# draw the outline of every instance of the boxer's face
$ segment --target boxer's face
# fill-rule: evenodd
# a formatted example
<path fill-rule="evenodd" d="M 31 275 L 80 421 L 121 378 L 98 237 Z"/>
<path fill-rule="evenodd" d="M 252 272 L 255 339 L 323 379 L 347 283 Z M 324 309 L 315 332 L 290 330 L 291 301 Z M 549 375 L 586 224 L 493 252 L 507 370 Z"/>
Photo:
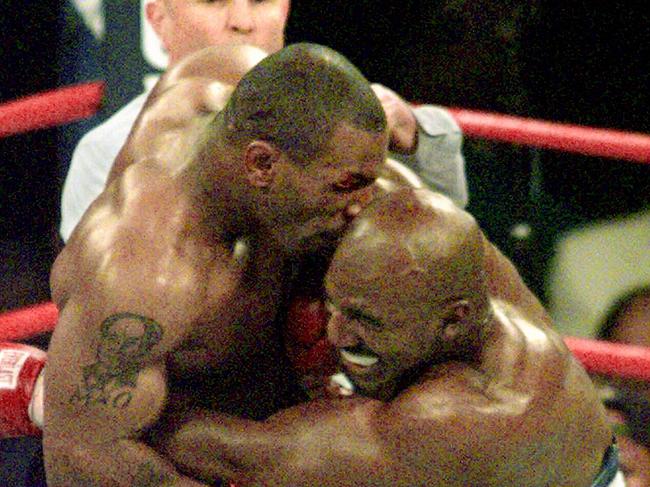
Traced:
<path fill-rule="evenodd" d="M 174 64 L 187 55 L 209 46 L 217 45 L 250 44 L 261 48 L 271 54 L 284 46 L 284 32 L 289 10 L 289 0 L 154 0 L 147 7 L 147 17 L 161 40 L 170 57 L 170 64 Z"/>
<path fill-rule="evenodd" d="M 435 360 L 440 350 L 442 330 L 441 320 L 422 299 L 422 294 L 418 289 L 418 279 L 405 274 L 401 276 L 387 266 L 365 262 L 358 252 L 356 258 L 345 258 L 338 249 L 325 280 L 329 309 L 331 316 L 328 325 L 328 338 L 338 350 L 341 366 L 361 394 L 383 400 L 389 400 L 403 387 L 410 382 L 409 374 L 418 374 L 423 366 Z"/>
<path fill-rule="evenodd" d="M 328 246 L 336 243 L 358 209 L 370 201 L 376 190 L 374 183 L 386 158 L 388 139 L 387 133 L 370 133 L 341 122 L 320 156 L 304 167 L 288 160 L 278 169 L 275 183 L 269 196 L 275 211 L 269 220 L 273 222 L 275 232 L 290 251 L 312 251 L 324 245 Z"/>

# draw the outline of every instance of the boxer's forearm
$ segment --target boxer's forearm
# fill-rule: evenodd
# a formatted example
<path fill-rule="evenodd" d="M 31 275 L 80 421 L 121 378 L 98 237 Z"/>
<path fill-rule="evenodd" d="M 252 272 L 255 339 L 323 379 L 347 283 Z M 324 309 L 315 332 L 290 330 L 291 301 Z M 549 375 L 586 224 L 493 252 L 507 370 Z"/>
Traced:
<path fill-rule="evenodd" d="M 58 441 L 45 437 L 44 442 L 44 453 L 48 487 L 71 487 L 75 486 L 94 487 L 124 486 L 153 487 L 163 486 L 170 487 L 205 487 L 209 484 L 202 483 L 180 474 L 170 463 L 152 449 L 141 443 L 129 440 L 122 440 L 100 445 L 85 445 L 75 441 Z"/>
<path fill-rule="evenodd" d="M 212 483 L 220 478 L 240 485 L 269 487 L 274 486 L 308 487 L 316 485 L 341 486 L 341 478 L 347 478 L 351 485 L 383 485 L 377 478 L 368 478 L 367 471 L 382 462 L 378 457 L 380 450 L 375 443 L 376 437 L 370 418 L 371 410 L 380 407 L 381 403 L 358 397 L 357 400 L 316 400 L 283 410 L 264 421 L 259 422 L 213 413 L 204 413 L 184 423 L 168 440 L 165 455 L 183 472 Z"/>
<path fill-rule="evenodd" d="M 183 424 L 160 445 L 166 456 L 180 471 L 209 483 L 215 483 L 219 481 L 234 481 L 247 484 L 255 476 L 255 472 L 262 472 L 271 468 L 271 460 L 278 457 L 275 447 L 277 441 L 265 432 L 262 423 L 232 417 L 225 415 L 203 412 Z"/>

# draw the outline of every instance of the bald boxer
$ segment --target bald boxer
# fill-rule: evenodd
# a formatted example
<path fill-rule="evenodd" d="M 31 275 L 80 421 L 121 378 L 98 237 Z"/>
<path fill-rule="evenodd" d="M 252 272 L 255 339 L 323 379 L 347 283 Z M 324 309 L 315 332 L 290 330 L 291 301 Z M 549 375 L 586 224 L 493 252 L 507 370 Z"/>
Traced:
<path fill-rule="evenodd" d="M 399 485 L 580 487 L 618 485 L 615 447 L 600 400 L 588 376 L 566 348 L 560 336 L 522 306 L 490 296 L 486 273 L 484 238 L 474 219 L 443 197 L 422 189 L 398 191 L 376 200 L 356 218 L 334 255 L 325 283 L 329 310 L 328 337 L 336 348 L 342 373 L 337 379 L 339 397 L 324 398 L 284 410 L 259 423 L 208 412 L 201 413 L 184 423 L 167 443 L 167 453 L 185 473 L 210 481 L 223 477 L 242 485 L 286 486 Z"/>
<path fill-rule="evenodd" d="M 383 108 L 365 78 L 341 55 L 321 46 L 298 43 L 263 59 L 243 76 L 222 110 L 179 119 L 186 129 L 179 137 L 163 118 L 151 125 L 154 133 L 142 138 L 136 129 L 119 156 L 132 160 L 121 170 L 116 169 L 112 182 L 87 212 L 53 267 L 51 281 L 53 298 L 61 314 L 51 342 L 45 373 L 45 422 L 43 443 L 48 485 L 205 485 L 177 472 L 171 463 L 147 445 L 147 436 L 166 422 L 175 423 L 177 411 L 190 411 L 200 405 L 260 419 L 286 402 L 292 379 L 284 366 L 279 333 L 273 324 L 283 292 L 286 262 L 294 256 L 332 246 L 355 212 L 375 191 L 374 182 L 386 158 L 388 139 Z M 152 117 L 158 104 L 168 103 L 170 116 L 212 97 L 212 83 L 197 82 L 192 66 L 185 66 L 185 74 L 151 101 Z M 171 149 L 158 151 L 155 126 L 166 134 Z M 148 127 L 145 108 L 142 127 Z"/>

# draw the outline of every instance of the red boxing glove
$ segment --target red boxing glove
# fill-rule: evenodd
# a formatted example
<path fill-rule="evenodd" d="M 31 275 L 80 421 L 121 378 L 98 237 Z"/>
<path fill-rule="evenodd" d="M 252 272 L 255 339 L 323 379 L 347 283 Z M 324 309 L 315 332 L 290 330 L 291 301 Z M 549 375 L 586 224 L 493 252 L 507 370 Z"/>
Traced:
<path fill-rule="evenodd" d="M 285 345 L 288 357 L 298 374 L 307 375 L 327 376 L 334 372 L 337 361 L 335 350 L 327 339 L 327 324 L 329 315 L 321 298 L 303 297 L 295 297 L 289 305 L 285 327 Z"/>
<path fill-rule="evenodd" d="M 0 438 L 23 436 L 41 436 L 41 429 L 33 424 L 28 412 L 35 384 L 45 364 L 47 355 L 44 351 L 26 345 L 15 343 L 0 343 Z"/>

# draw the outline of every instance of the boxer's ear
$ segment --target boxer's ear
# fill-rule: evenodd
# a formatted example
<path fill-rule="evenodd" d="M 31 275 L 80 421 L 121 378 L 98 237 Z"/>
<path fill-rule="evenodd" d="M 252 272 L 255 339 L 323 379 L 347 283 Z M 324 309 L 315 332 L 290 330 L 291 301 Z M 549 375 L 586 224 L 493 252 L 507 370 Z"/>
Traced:
<path fill-rule="evenodd" d="M 266 141 L 254 140 L 247 145 L 244 152 L 244 163 L 247 174 L 247 178 L 251 185 L 262 188 L 270 185 L 275 177 L 278 162 L 282 154 L 281 151 L 272 144 Z"/>

